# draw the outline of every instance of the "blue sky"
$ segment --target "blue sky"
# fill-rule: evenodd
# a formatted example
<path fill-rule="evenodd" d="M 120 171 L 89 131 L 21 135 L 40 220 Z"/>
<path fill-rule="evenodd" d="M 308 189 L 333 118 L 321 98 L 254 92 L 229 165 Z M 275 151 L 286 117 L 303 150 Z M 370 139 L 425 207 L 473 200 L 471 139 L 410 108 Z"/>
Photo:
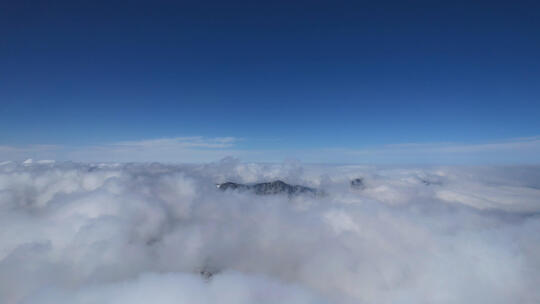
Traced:
<path fill-rule="evenodd" d="M 540 102 L 540 5 L 534 2 L 516 1 L 499 2 L 387 1 L 380 2 L 302 1 L 183 1 L 176 2 L 54 1 L 3 1 L 0 6 L 0 160 L 26 157 L 85 160 L 110 160 L 205 161 L 229 155 L 256 162 L 293 158 L 316 162 L 457 162 L 539 162 Z M 404 156 L 389 152 L 410 146 Z M 136 156 L 133 151 L 140 151 L 142 145 L 148 154 Z M 119 154 L 116 149 L 134 148 Z"/>

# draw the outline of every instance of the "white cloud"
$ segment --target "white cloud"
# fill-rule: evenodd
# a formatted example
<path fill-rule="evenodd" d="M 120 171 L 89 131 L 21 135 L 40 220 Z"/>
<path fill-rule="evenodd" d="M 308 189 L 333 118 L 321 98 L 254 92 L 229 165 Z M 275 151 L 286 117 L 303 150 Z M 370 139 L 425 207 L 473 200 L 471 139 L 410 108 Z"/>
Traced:
<path fill-rule="evenodd" d="M 273 165 L 245 163 L 227 159 L 220 162 L 199 165 L 51 163 L 21 164 L 7 161 L 0 165 L 0 304 L 119 303 L 337 303 L 539 303 L 540 274 L 540 166 L 474 167 L 398 167 L 302 165 L 296 161 Z M 213 184 L 224 181 L 253 182 L 277 179 L 323 189 L 327 195 L 323 197 L 256 196 L 248 193 L 220 192 Z M 355 177 L 363 177 L 365 190 L 351 189 L 348 182 Z M 201 271 L 215 272 L 210 281 L 200 275 Z"/>
<path fill-rule="evenodd" d="M 47 290 L 26 299 L 20 304 L 54 304 L 61 303 L 80 304 L 93 303 L 116 304 L 142 304 L 151 303 L 168 304 L 191 303 L 219 303 L 242 304 L 256 303 L 313 304 L 324 302 L 302 289 L 267 277 L 237 273 L 223 273 L 207 283 L 197 275 L 184 273 L 166 273 L 164 274 L 145 274 L 138 278 L 128 280 L 120 283 L 102 284 L 91 286 L 86 286 L 76 292 L 69 290 Z"/>
<path fill-rule="evenodd" d="M 533 148 L 538 149 L 540 146 L 540 137 L 535 137 L 516 138 L 504 141 L 488 143 L 472 144 L 448 143 L 436 143 L 420 144 L 416 143 L 402 144 L 388 145 L 383 148 L 388 149 L 395 149 L 399 151 L 405 151 L 409 150 L 416 151 L 423 151 L 435 153 L 455 152 L 459 153 L 480 152 L 486 152 L 507 150 L 526 149 Z"/>
<path fill-rule="evenodd" d="M 512 164 L 521 163 L 532 163 L 536 164 L 540 163 L 540 137 L 528 137 L 526 138 L 518 138 L 495 142 L 481 143 L 409 143 L 384 145 L 375 147 L 358 149 L 343 148 L 329 149 L 324 150 L 328 156 L 340 155 L 344 163 L 349 162 L 378 163 L 441 164 L 477 164 L 508 163 Z"/>
<path fill-rule="evenodd" d="M 274 148 L 262 149 L 238 148 L 238 143 L 243 140 L 233 137 L 222 137 L 210 138 L 195 136 L 193 137 L 184 137 L 149 139 L 134 141 L 123 141 L 105 144 L 77 146 L 35 145 L 21 147 L 7 146 L 0 146 L 0 160 L 15 160 L 20 161 L 30 158 L 59 160 L 113 162 L 161 162 L 178 163 L 215 161 L 228 156 L 239 158 L 246 161 L 263 162 L 278 162 L 288 159 L 299 159 L 305 162 L 317 163 L 412 164 L 540 164 L 540 137 L 517 138 L 495 142 L 479 143 L 416 143 L 394 144 L 360 148 L 337 147 L 333 148 L 280 149 Z M 245 140 L 245 144 L 249 147 L 249 140 Z"/>
<path fill-rule="evenodd" d="M 224 137 L 208 138 L 196 136 L 194 137 L 186 137 L 164 138 L 133 141 L 124 141 L 106 144 L 77 146 L 45 145 L 32 145 L 20 147 L 8 146 L 0 146 L 0 159 L 21 161 L 27 158 L 81 161 L 132 162 L 136 161 L 151 162 L 155 161 L 168 162 L 200 162 L 219 159 L 231 155 L 241 155 L 242 152 L 232 149 L 240 139 L 232 137 Z"/>
<path fill-rule="evenodd" d="M 174 149 L 181 148 L 228 148 L 233 146 L 238 140 L 237 138 L 231 137 L 204 138 L 199 136 L 200 137 L 187 137 L 165 138 L 136 141 L 127 141 L 115 143 L 107 146 L 110 147 L 120 147 L 143 148 L 170 148 Z"/>

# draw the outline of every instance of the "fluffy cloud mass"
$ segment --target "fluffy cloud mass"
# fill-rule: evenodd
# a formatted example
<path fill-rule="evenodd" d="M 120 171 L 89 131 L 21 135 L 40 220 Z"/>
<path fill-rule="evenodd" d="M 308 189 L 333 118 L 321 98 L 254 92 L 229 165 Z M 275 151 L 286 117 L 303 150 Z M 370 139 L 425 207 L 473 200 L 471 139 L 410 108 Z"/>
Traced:
<path fill-rule="evenodd" d="M 201 165 L 42 163 L 0 163 L 0 303 L 12 304 L 71 303 L 287 303 L 540 303 L 540 167 L 430 167 L 306 166 L 293 162 L 277 165 L 247 164 L 226 158 L 220 162 Z M 319 196 L 256 195 L 248 192 L 220 191 L 214 184 L 229 181 L 249 183 L 276 179 L 320 189 L 326 194 Z M 352 188 L 349 181 L 362 177 L 363 187 Z"/>

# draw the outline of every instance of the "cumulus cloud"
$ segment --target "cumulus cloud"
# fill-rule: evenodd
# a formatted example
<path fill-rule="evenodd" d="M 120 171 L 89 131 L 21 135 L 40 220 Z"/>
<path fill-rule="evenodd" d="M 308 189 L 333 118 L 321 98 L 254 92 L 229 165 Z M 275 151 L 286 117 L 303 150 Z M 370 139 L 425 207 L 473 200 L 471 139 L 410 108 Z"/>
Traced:
<path fill-rule="evenodd" d="M 77 303 L 329 303 L 538 303 L 540 299 L 540 235 L 540 167 L 438 167 L 308 166 L 295 162 L 272 165 L 241 163 L 231 158 L 215 163 L 188 165 L 39 162 L 25 163 L 5 162 L 0 165 L 0 303 L 12 304 Z M 268 181 L 276 178 L 325 190 L 326 196 L 257 196 L 251 193 L 217 190 L 214 184 L 226 181 L 245 182 Z M 348 187 L 350 180 L 361 177 L 365 186 L 361 189 Z"/>

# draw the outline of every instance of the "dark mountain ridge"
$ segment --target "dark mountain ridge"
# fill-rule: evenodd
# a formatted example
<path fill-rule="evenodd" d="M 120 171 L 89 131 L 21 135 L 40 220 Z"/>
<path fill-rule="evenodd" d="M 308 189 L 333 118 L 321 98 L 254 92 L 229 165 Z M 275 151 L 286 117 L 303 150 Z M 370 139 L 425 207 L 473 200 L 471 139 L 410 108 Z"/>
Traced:
<path fill-rule="evenodd" d="M 231 182 L 227 182 L 217 185 L 217 188 L 223 191 L 230 190 L 245 191 L 249 191 L 253 192 L 258 195 L 265 195 L 286 194 L 290 196 L 304 194 L 317 195 L 321 195 L 323 192 L 317 189 L 304 186 L 300 185 L 291 185 L 284 182 L 280 180 L 275 181 L 251 184 L 243 184 Z"/>

